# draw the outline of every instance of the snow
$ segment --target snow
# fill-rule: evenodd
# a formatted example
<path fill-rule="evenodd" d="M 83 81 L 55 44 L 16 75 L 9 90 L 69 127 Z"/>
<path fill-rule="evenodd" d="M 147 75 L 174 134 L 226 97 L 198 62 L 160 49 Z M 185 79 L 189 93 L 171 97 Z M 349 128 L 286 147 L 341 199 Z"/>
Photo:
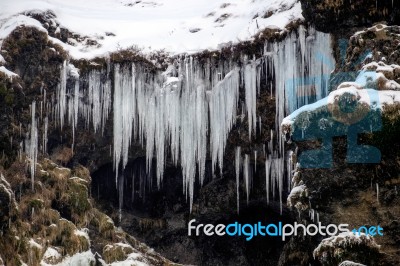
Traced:
<path fill-rule="evenodd" d="M 88 181 L 86 181 L 86 180 L 79 177 L 73 176 L 75 177 L 71 177 L 70 180 L 77 180 L 79 182 L 88 183 Z"/>
<path fill-rule="evenodd" d="M 89 241 L 90 241 L 90 239 L 88 233 L 88 229 L 86 228 L 82 228 L 84 229 L 78 230 L 76 229 L 74 232 L 75 235 L 84 237 L 85 238 Z"/>
<path fill-rule="evenodd" d="M 85 1 L 73 0 L 68 1 L 58 0 L 18 0 L 2 3 L 0 14 L 0 42 L 14 29 L 20 25 L 34 26 L 42 31 L 46 31 L 39 22 L 24 15 L 28 11 L 40 12 L 51 11 L 55 14 L 56 18 L 51 21 L 52 25 L 58 24 L 57 31 L 61 28 L 65 28 L 72 32 L 96 41 L 99 45 L 90 47 L 77 41 L 75 46 L 63 43 L 55 38 L 49 38 L 65 47 L 70 53 L 73 58 L 93 58 L 121 48 L 127 48 L 133 45 L 137 45 L 145 51 L 165 50 L 172 53 L 195 52 L 206 49 L 216 49 L 227 44 L 250 39 L 257 33 L 266 28 L 282 29 L 293 20 L 303 19 L 301 12 L 301 3 L 295 0 L 243 0 L 239 1 L 213 0 L 156 0 L 152 2 L 127 0 L 89 0 Z M 263 16 L 270 11 L 271 17 Z"/>
<path fill-rule="evenodd" d="M 55 249 L 51 247 L 48 247 L 45 252 L 42 259 L 41 264 L 42 266 L 46 265 L 46 261 L 48 263 L 55 261 L 57 261 L 62 257 L 60 253 Z"/>
<path fill-rule="evenodd" d="M 130 254 L 129 254 L 126 260 L 122 261 L 114 262 L 109 265 L 112 266 L 129 266 L 133 265 L 138 266 L 145 266 L 152 265 L 146 262 L 146 261 L 140 253 L 136 253 L 134 252 Z"/>
<path fill-rule="evenodd" d="M 0 56 L 0 64 L 5 64 L 6 62 L 3 56 L 1 54 Z"/>
<path fill-rule="evenodd" d="M 143 256 L 142 254 L 137 251 L 129 244 L 128 244 L 120 242 L 119 243 L 115 243 L 106 245 L 104 248 L 104 250 L 114 249 L 112 248 L 116 247 L 120 247 L 125 251 L 130 252 L 127 257 L 124 261 L 119 261 L 108 264 L 111 266 L 129 266 L 133 265 L 144 266 L 150 265 L 147 261 Z M 134 250 L 133 252 L 131 251 Z"/>
<path fill-rule="evenodd" d="M 291 191 L 287 199 L 287 203 L 289 207 L 294 206 L 295 206 L 296 202 L 296 199 L 299 199 L 303 193 L 306 193 L 306 186 L 304 185 L 299 185 L 301 186 L 294 187 Z"/>
<path fill-rule="evenodd" d="M 37 29 L 40 31 L 47 33 L 47 30 L 41 25 L 39 21 L 18 13 L 23 12 L 14 9 L 12 3 L 2 3 L 2 9 L 0 12 L 0 51 L 4 39 L 16 29 L 20 26 L 24 25 L 28 25 Z M 29 6 L 33 3 L 26 0 L 25 3 L 25 7 Z"/>
<path fill-rule="evenodd" d="M 74 254 L 73 256 L 67 256 L 63 261 L 59 263 L 54 265 L 53 264 L 50 265 L 56 266 L 85 266 L 95 264 L 96 261 L 93 253 L 89 250 L 89 251 Z M 43 266 L 51 266 L 43 261 L 42 261 L 40 265 Z"/>
<path fill-rule="evenodd" d="M 29 242 L 30 247 L 33 248 L 42 249 L 42 246 L 36 242 L 32 239 L 30 239 Z"/>
<path fill-rule="evenodd" d="M 13 77 L 17 77 L 19 76 L 15 73 L 9 70 L 3 66 L 0 66 L 0 72 L 5 74 L 8 78 L 12 79 Z M 0 57 L 0 61 L 1 63 L 1 59 Z"/>

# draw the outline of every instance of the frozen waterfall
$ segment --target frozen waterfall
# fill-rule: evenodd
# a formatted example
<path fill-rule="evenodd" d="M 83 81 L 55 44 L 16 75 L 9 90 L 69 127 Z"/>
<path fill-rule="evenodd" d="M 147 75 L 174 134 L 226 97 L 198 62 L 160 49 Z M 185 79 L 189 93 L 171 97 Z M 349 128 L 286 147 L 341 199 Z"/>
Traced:
<path fill-rule="evenodd" d="M 204 184 L 206 157 L 211 156 L 213 174 L 218 172 L 222 175 L 224 154 L 229 134 L 237 119 L 237 111 L 247 112 L 249 140 L 257 136 L 257 122 L 261 136 L 261 118 L 257 111 L 257 96 L 263 88 L 275 93 L 276 106 L 275 131 L 271 131 L 271 140 L 263 145 L 263 154 L 253 150 L 255 159 L 254 172 L 257 168 L 257 159 L 265 159 L 266 197 L 268 202 L 273 198 L 279 199 L 282 208 L 282 197 L 285 182 L 285 176 L 289 181 L 293 162 L 287 159 L 292 156 L 285 153 L 282 137 L 279 131 L 280 123 L 287 114 L 302 106 L 327 96 L 329 75 L 334 66 L 330 45 L 330 35 L 300 26 L 298 30 L 289 32 L 282 42 L 265 42 L 264 55 L 259 58 L 241 56 L 239 61 L 210 59 L 200 60 L 190 56 L 180 57 L 172 59 L 166 71 L 150 70 L 141 63 L 135 62 L 120 64 L 107 62 L 107 68 L 100 70 L 93 70 L 81 75 L 72 64 L 65 62 L 61 68 L 60 81 L 55 95 L 51 101 L 43 101 L 44 107 L 53 112 L 44 119 L 45 126 L 42 143 L 46 147 L 48 126 L 56 124 L 63 128 L 66 120 L 71 125 L 74 140 L 79 118 L 84 121 L 87 130 L 91 129 L 96 133 L 104 133 L 109 115 L 113 121 L 113 157 L 117 184 L 127 164 L 132 143 L 141 144 L 146 152 L 146 175 L 150 176 L 154 157 L 158 188 L 161 187 L 167 160 L 182 168 L 183 180 L 183 192 L 186 194 L 192 208 L 195 183 Z M 236 150 L 235 158 L 237 206 L 239 212 L 239 176 L 242 169 L 246 189 L 247 201 L 249 201 L 253 170 L 250 166 L 250 155 L 246 154 L 242 166 L 240 148 Z M 34 173 L 35 161 L 37 157 L 37 126 L 34 113 L 36 106 L 33 102 L 30 138 L 26 142 L 26 151 L 31 162 L 31 173 Z M 244 90 L 244 99 L 239 98 L 240 89 Z"/>

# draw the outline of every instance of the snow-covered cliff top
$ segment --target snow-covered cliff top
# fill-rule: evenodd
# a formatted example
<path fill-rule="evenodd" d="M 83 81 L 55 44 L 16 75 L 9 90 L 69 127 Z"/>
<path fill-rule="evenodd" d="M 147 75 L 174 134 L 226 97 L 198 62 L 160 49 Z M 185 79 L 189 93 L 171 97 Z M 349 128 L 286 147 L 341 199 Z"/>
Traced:
<path fill-rule="evenodd" d="M 82 0 L 15 0 L 0 2 L 0 43 L 14 29 L 20 25 L 30 25 L 45 30 L 37 21 L 26 16 L 27 12 L 32 13 L 42 13 L 50 10 L 56 17 L 50 22 L 60 28 L 65 28 L 74 33 L 96 41 L 99 45 L 87 46 L 86 41 L 78 42 L 71 40 L 68 45 L 61 43 L 70 53 L 73 58 L 92 58 L 120 48 L 125 48 L 136 45 L 145 51 L 154 51 L 163 49 L 173 54 L 186 52 L 191 53 L 207 49 L 216 49 L 230 42 L 235 43 L 250 39 L 257 33 L 266 28 L 278 28 L 282 29 L 291 21 L 302 18 L 300 1 L 294 0 L 151 0 Z M 56 38 L 53 42 L 59 42 Z"/>

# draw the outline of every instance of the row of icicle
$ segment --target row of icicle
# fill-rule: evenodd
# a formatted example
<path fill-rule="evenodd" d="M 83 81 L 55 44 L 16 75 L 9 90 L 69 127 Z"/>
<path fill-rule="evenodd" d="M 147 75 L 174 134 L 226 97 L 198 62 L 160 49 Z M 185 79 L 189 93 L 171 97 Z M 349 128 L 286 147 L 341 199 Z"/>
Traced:
<path fill-rule="evenodd" d="M 107 70 L 91 70 L 83 80 L 73 65 L 66 62 L 62 67 L 58 89 L 51 101 L 46 102 L 46 95 L 42 103 L 49 113 L 43 122 L 46 126 L 43 134 L 42 151 L 46 152 L 49 117 L 54 123 L 63 128 L 66 118 L 72 129 L 74 142 L 79 118 L 83 120 L 87 129 L 93 128 L 94 132 L 104 132 L 111 111 L 113 118 L 113 157 L 117 180 L 120 174 L 128 163 L 130 146 L 134 142 L 142 144 L 146 149 L 147 173 L 152 169 L 152 158 L 156 158 L 156 172 L 158 188 L 161 186 L 167 158 L 182 168 L 183 180 L 183 191 L 189 199 L 191 211 L 193 202 L 194 186 L 197 175 L 200 186 L 204 181 L 207 146 L 211 157 L 213 174 L 219 169 L 222 174 L 224 153 L 229 133 L 236 121 L 239 99 L 239 88 L 245 88 L 245 103 L 241 108 L 247 112 L 249 138 L 256 134 L 257 120 L 261 132 L 261 117 L 257 115 L 256 100 L 261 88 L 261 78 L 265 75 L 268 89 L 275 87 L 276 115 L 275 122 L 275 133 L 271 131 L 271 142 L 264 154 L 266 158 L 266 197 L 269 202 L 271 191 L 273 199 L 277 190 L 282 209 L 282 195 L 285 173 L 290 175 L 290 165 L 284 163 L 288 153 L 284 151 L 283 140 L 279 132 L 280 123 L 286 115 L 303 105 L 322 98 L 327 94 L 329 75 L 334 63 L 330 47 L 330 35 L 314 31 L 313 27 L 307 30 L 301 25 L 297 32 L 289 33 L 282 42 L 265 43 L 264 56 L 255 60 L 242 57 L 240 66 L 234 62 L 226 61 L 201 63 L 192 57 L 181 59 L 170 65 L 166 71 L 153 74 L 139 64 L 121 65 L 108 63 Z M 31 131 L 26 140 L 25 151 L 31 163 L 30 169 L 33 183 L 38 148 L 38 127 L 35 113 L 36 103 L 32 102 L 32 112 Z M 239 173 L 243 165 L 247 198 L 248 200 L 251 188 L 250 155 L 245 155 L 241 164 L 240 148 L 236 153 L 236 179 L 239 183 Z"/>

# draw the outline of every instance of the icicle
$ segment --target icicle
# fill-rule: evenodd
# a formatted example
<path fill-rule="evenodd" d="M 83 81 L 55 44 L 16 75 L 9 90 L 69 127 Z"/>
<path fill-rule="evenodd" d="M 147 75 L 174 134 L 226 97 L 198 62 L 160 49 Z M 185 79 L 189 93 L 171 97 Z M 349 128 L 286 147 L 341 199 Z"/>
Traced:
<path fill-rule="evenodd" d="M 67 90 L 66 86 L 67 80 L 67 64 L 65 60 L 64 62 L 61 71 L 60 80 L 60 84 L 58 85 L 57 92 L 57 106 L 56 106 L 60 123 L 60 127 L 63 128 L 67 105 Z"/>
<path fill-rule="evenodd" d="M 257 164 L 257 151 L 254 151 L 254 159 L 255 157 L 254 162 L 254 172 L 256 172 Z"/>
<path fill-rule="evenodd" d="M 210 140 L 212 159 L 213 173 L 215 170 L 215 166 L 218 160 L 220 171 L 222 171 L 223 163 L 223 156 L 229 132 L 235 122 L 236 116 L 237 104 L 239 97 L 239 69 L 236 68 L 227 74 L 224 79 L 215 86 L 212 91 L 210 102 Z"/>
<path fill-rule="evenodd" d="M 20 143 L 19 156 L 19 160 L 22 161 L 23 145 L 24 147 L 22 140 Z"/>
<path fill-rule="evenodd" d="M 265 169 L 266 185 L 266 192 L 267 204 L 269 204 L 270 194 L 269 196 L 270 188 L 270 176 L 271 164 L 271 160 L 267 158 L 265 162 Z"/>
<path fill-rule="evenodd" d="M 251 176 L 250 170 L 251 172 L 249 165 L 249 155 L 247 154 L 245 154 L 245 157 L 243 167 L 244 177 L 245 181 L 246 193 L 247 205 L 249 201 L 250 187 L 250 174 Z"/>
<path fill-rule="evenodd" d="M 267 75 L 273 77 L 275 85 L 275 101 L 276 105 L 275 130 L 278 131 L 283 118 L 287 115 L 305 104 L 309 104 L 326 96 L 328 92 L 328 84 L 331 71 L 334 69 L 335 63 L 330 47 L 331 41 L 330 35 L 318 32 L 311 27 L 307 30 L 301 25 L 297 32 L 289 33 L 283 42 L 265 43 L 264 54 L 266 59 L 265 64 Z M 278 134 L 274 135 L 271 129 L 271 139 L 268 145 L 268 150 L 271 155 L 271 188 L 273 195 L 275 199 L 275 190 L 279 192 L 280 209 L 282 214 L 282 198 L 283 184 L 285 169 L 285 155 L 282 135 Z M 292 169 L 292 162 L 288 161 L 286 167 L 288 185 L 290 188 L 290 177 Z M 291 160 L 290 155 L 287 160 Z"/>
<path fill-rule="evenodd" d="M 73 145 L 75 142 L 75 131 L 77 126 L 78 120 L 79 104 L 80 100 L 79 87 L 79 80 L 76 80 L 75 83 L 73 97 L 73 112 L 70 113 L 73 113 L 73 120 L 72 124 L 73 138 Z"/>
<path fill-rule="evenodd" d="M 304 27 L 300 26 L 298 30 L 298 35 L 294 32 L 288 35 L 284 41 L 272 44 L 266 43 L 265 53 L 268 61 L 272 62 L 275 82 L 276 94 L 276 129 L 279 129 L 281 121 L 287 113 L 291 113 L 303 105 L 311 103 L 326 96 L 328 92 L 328 84 L 331 71 L 334 69 L 335 63 L 330 47 L 331 41 L 330 35 L 315 31 L 311 26 L 308 30 L 308 37 Z"/>
<path fill-rule="evenodd" d="M 119 205 L 119 211 L 118 209 L 119 219 L 119 223 L 121 223 L 122 217 L 123 200 L 124 180 L 124 174 L 122 174 L 119 178 L 118 187 Z"/>
<path fill-rule="evenodd" d="M 114 167 L 116 174 L 116 179 L 118 176 L 118 172 L 122 158 L 122 170 L 124 169 L 128 161 L 128 153 L 131 142 L 132 136 L 133 121 L 135 109 L 135 86 L 132 82 L 134 79 L 134 73 L 130 72 L 130 70 L 126 68 L 121 69 L 119 65 L 115 65 L 114 88 L 114 103 L 113 107 L 114 123 L 113 127 L 114 157 Z M 96 111 L 96 121 L 100 120 L 99 111 Z M 98 121 L 94 124 L 97 125 Z M 147 148 L 151 150 L 151 147 Z"/>
<path fill-rule="evenodd" d="M 376 192 L 377 202 L 379 205 L 379 185 L 380 184 L 376 183 Z"/>
<path fill-rule="evenodd" d="M 291 180 L 293 169 L 293 151 L 289 151 L 287 157 L 286 161 L 287 165 L 286 164 L 287 180 L 287 188 L 289 192 L 291 189 Z"/>
<path fill-rule="evenodd" d="M 27 151 L 30 164 L 31 184 L 32 191 L 34 191 L 34 181 L 36 169 L 37 160 L 38 152 L 38 131 L 36 119 L 35 115 L 36 113 L 36 103 L 37 102 L 33 101 L 31 107 L 31 127 L 30 138 L 27 142 Z"/>
<path fill-rule="evenodd" d="M 260 72 L 259 61 L 249 60 L 241 70 L 230 62 L 225 62 L 214 68 L 206 67 L 189 56 L 183 60 L 177 60 L 177 71 L 166 73 L 151 73 L 139 65 L 126 66 L 114 65 L 114 89 L 113 96 L 111 91 L 110 64 L 107 64 L 107 70 L 93 70 L 87 74 L 87 83 L 83 82 L 84 86 L 80 87 L 79 75 L 72 65 L 64 62 L 61 70 L 60 79 L 56 94 L 46 101 L 46 91 L 43 90 L 44 98 L 41 108 L 48 114 L 43 135 L 43 151 L 46 152 L 48 119 L 52 119 L 54 124 L 63 128 L 65 116 L 72 129 L 73 147 L 79 118 L 83 118 L 86 128 L 93 127 L 94 132 L 103 132 L 111 107 L 113 112 L 113 160 L 117 187 L 119 174 L 123 171 L 128 161 L 129 149 L 133 140 L 138 141 L 146 150 L 146 175 L 151 177 L 151 170 L 156 168 L 157 186 L 161 186 L 168 151 L 174 164 L 182 167 L 184 193 L 190 198 L 190 208 L 192 208 L 195 178 L 198 173 L 200 186 L 204 182 L 207 141 L 209 136 L 213 175 L 218 165 L 221 175 L 223 168 L 223 158 L 228 136 L 236 120 L 239 96 L 240 72 L 246 91 L 246 107 L 249 117 L 249 136 L 253 131 L 256 135 L 257 118 L 256 113 L 256 94 L 260 87 Z M 67 78 L 75 78 L 75 86 L 67 89 Z M 151 166 L 155 157 L 156 167 Z M 259 118 L 259 125 L 261 133 L 261 118 Z M 243 113 L 245 104 L 242 104 Z M 103 77 L 108 77 L 104 82 Z"/>
<path fill-rule="evenodd" d="M 44 124 L 43 141 L 43 154 L 46 154 L 47 152 L 48 135 L 48 117 L 46 116 L 44 120 Z"/>
<path fill-rule="evenodd" d="M 241 155 L 241 147 L 237 146 L 235 152 L 235 160 L 236 184 L 237 202 L 237 213 L 239 214 L 239 178 L 240 173 Z"/>
<path fill-rule="evenodd" d="M 256 97 L 257 89 L 259 86 L 258 82 L 259 80 L 259 76 L 257 68 L 258 62 L 255 60 L 251 60 L 250 63 L 246 64 L 244 68 L 244 73 L 245 93 L 246 106 L 247 110 L 248 118 L 248 129 L 249 139 L 251 139 L 252 128 L 256 134 L 256 125 L 257 121 L 256 112 Z"/>
<path fill-rule="evenodd" d="M 309 215 L 312 222 L 314 222 L 314 209 L 310 209 L 309 211 Z"/>
<path fill-rule="evenodd" d="M 43 114 L 43 101 L 40 101 L 40 120 L 42 120 Z"/>

